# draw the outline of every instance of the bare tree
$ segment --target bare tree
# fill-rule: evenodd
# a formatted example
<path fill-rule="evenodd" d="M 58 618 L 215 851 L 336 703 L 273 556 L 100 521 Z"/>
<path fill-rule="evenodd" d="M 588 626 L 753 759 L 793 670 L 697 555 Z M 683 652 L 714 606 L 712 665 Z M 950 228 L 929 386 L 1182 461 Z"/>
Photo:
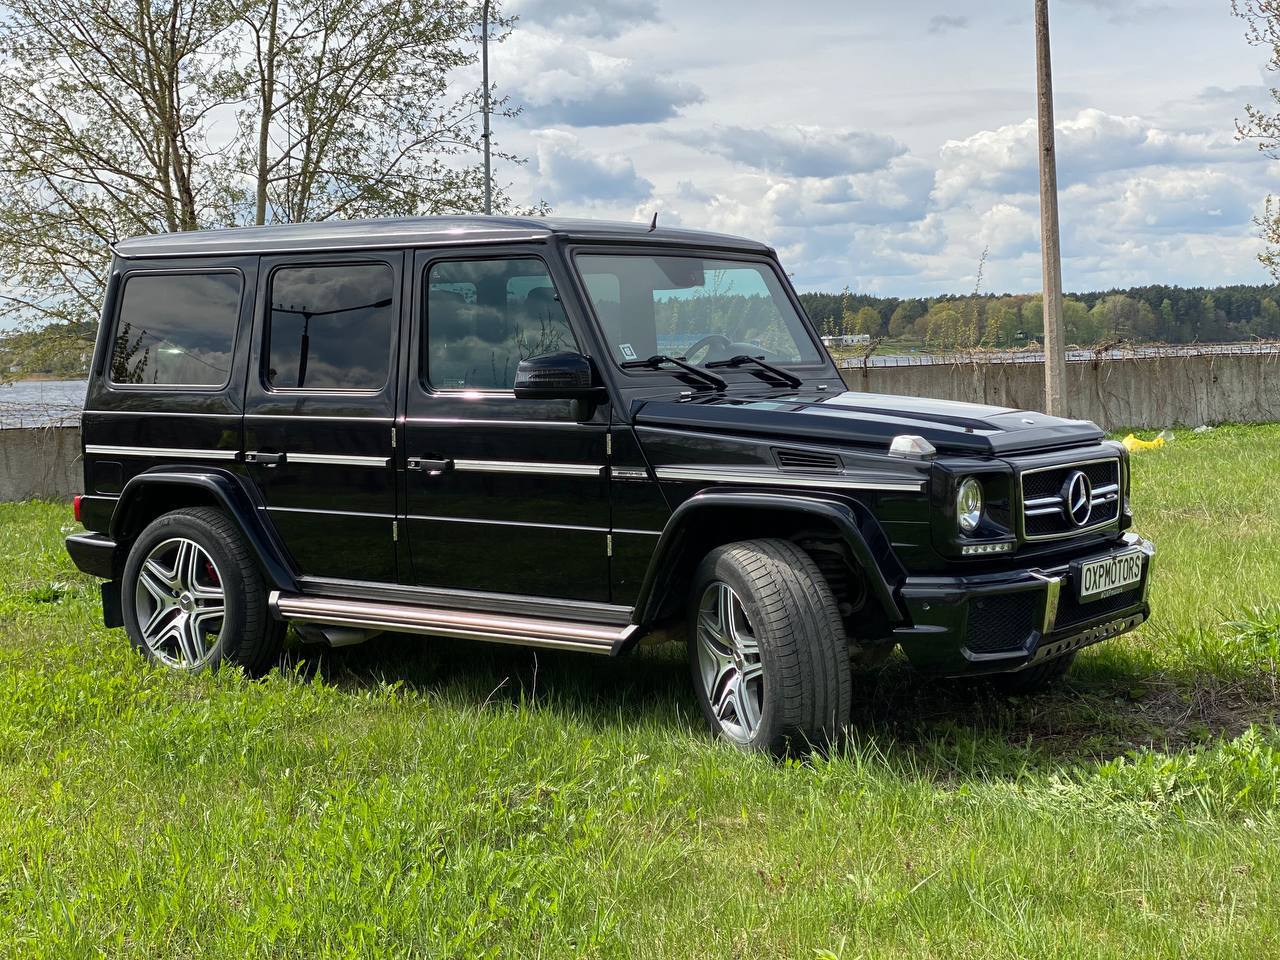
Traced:
<path fill-rule="evenodd" d="M 1270 50 L 1267 67 L 1270 72 L 1280 71 L 1280 0 L 1232 0 L 1232 13 L 1246 22 L 1246 38 L 1250 45 Z M 1280 89 L 1273 87 L 1269 92 L 1271 101 L 1265 108 L 1250 104 L 1245 105 L 1245 118 L 1236 120 L 1237 137 L 1241 140 L 1255 141 L 1261 153 L 1272 159 L 1280 159 Z M 1258 257 L 1276 279 L 1280 281 L 1280 203 L 1275 196 L 1268 196 L 1263 214 L 1254 219 L 1267 246 Z"/>
<path fill-rule="evenodd" d="M 480 208 L 485 180 L 479 162 L 483 145 L 478 127 L 482 89 L 450 92 L 450 79 L 477 60 L 475 39 L 480 27 L 480 6 L 451 0 L 266 0 L 246 12 L 254 53 L 249 71 L 254 100 L 241 111 L 241 164 L 255 184 L 253 222 L 321 220 L 337 217 L 474 211 Z M 511 22 L 497 17 L 500 29 Z"/>
<path fill-rule="evenodd" d="M 0 263 L 3 267 L 0 316 L 78 321 L 97 313 L 109 245 L 126 235 L 191 229 L 218 221 L 225 210 L 228 188 L 217 145 L 209 137 L 210 120 L 233 85 L 233 6 L 201 0 L 175 0 L 171 5 L 103 0 L 14 0 L 0 19 Z"/>
<path fill-rule="evenodd" d="M 479 86 L 464 70 L 477 62 L 481 6 L 471 0 L 13 0 L 0 9 L 0 322 L 53 323 L 75 340 L 91 329 L 99 309 L 111 244 L 127 236 L 240 224 L 478 210 L 483 192 Z M 512 22 L 493 14 L 500 33 Z M 509 197 L 499 191 L 499 209 L 510 207 Z"/>

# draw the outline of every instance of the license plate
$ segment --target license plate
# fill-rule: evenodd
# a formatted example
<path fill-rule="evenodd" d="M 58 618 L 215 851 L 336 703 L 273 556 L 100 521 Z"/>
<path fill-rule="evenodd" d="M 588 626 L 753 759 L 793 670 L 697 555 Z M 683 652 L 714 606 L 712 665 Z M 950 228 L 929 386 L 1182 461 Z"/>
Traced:
<path fill-rule="evenodd" d="M 1100 599 L 1116 595 L 1142 581 L 1143 559 L 1139 550 L 1098 560 L 1082 563 L 1079 568 L 1078 579 L 1078 599 L 1083 602 Z"/>

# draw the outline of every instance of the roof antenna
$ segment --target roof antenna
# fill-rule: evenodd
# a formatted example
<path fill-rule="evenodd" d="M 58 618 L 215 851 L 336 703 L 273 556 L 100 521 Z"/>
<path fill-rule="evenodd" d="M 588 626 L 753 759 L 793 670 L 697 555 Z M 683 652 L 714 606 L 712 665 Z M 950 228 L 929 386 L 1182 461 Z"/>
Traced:
<path fill-rule="evenodd" d="M 649 226 L 649 232 L 653 232 L 656 231 L 658 223 L 658 213 L 655 209 L 651 222 Z"/>

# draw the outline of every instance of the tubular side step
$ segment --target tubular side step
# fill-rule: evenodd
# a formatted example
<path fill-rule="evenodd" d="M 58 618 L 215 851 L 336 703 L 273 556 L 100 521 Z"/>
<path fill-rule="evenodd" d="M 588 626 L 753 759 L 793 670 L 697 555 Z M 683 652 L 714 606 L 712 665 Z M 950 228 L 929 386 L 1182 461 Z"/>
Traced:
<path fill-rule="evenodd" d="M 637 628 L 634 624 L 619 626 L 492 614 L 371 601 L 283 593 L 275 591 L 270 594 L 269 603 L 272 614 L 278 618 L 309 623 L 481 640 L 500 643 L 613 655 L 620 651 Z"/>

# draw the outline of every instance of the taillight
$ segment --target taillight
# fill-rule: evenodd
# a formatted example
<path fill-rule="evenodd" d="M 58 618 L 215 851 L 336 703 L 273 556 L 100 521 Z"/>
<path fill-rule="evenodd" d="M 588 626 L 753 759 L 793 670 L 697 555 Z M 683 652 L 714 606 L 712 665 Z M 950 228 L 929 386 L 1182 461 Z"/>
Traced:
<path fill-rule="evenodd" d="M 73 515 L 76 522 L 78 523 L 82 522 L 81 513 L 81 507 L 82 495 L 75 495 L 73 498 Z"/>

